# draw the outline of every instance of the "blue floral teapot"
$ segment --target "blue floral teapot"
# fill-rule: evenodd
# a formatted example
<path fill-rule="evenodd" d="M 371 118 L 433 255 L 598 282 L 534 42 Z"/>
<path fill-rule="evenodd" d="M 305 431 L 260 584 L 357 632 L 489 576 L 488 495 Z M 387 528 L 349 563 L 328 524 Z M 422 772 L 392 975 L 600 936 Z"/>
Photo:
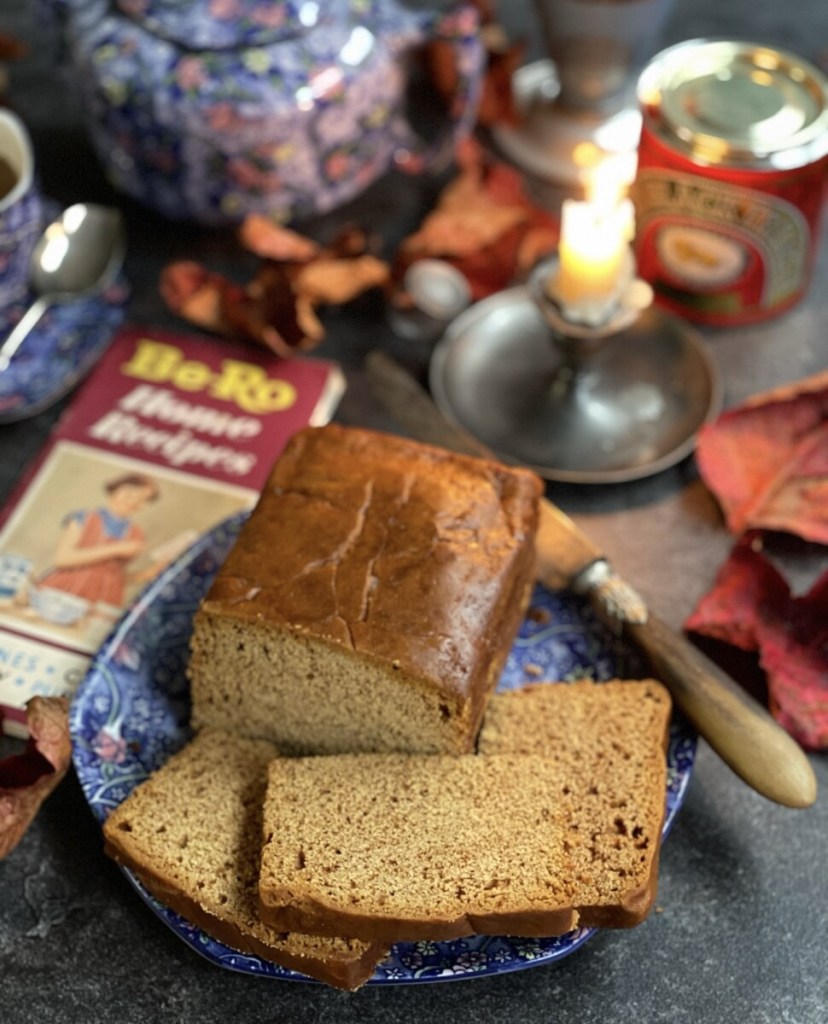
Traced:
<path fill-rule="evenodd" d="M 470 6 L 438 11 L 405 5 L 404 0 L 59 0 L 69 55 L 77 75 L 87 127 L 96 151 L 115 188 L 173 218 L 212 224 L 234 223 L 254 211 L 287 221 L 331 210 L 354 197 L 393 166 L 416 172 L 449 159 L 456 143 L 473 125 L 480 92 L 484 58 L 476 10 Z M 442 107 L 440 128 L 427 143 L 413 128 L 407 115 L 418 51 L 436 39 L 453 58 L 451 100 Z"/>

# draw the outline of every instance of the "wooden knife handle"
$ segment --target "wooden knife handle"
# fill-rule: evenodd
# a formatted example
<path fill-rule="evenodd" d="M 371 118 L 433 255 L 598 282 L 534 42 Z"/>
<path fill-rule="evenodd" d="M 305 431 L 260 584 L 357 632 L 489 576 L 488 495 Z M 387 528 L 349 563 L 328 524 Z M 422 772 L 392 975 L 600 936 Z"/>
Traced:
<path fill-rule="evenodd" d="M 640 595 L 619 575 L 605 558 L 599 556 L 586 563 L 571 579 L 572 589 L 590 598 L 598 613 L 615 629 L 623 632 L 648 657 L 652 674 L 666 685 L 677 704 L 700 733 L 735 773 L 759 793 L 785 806 L 803 808 L 812 805 L 816 798 L 817 785 L 813 769 L 801 747 L 773 718 L 764 707 L 721 670 L 681 633 L 673 630 L 649 611 Z M 588 547 L 580 543 L 581 556 L 588 554 Z M 547 521 L 547 536 L 552 535 L 551 524 Z"/>
<path fill-rule="evenodd" d="M 678 705 L 711 746 L 736 774 L 761 794 L 782 805 L 795 808 L 805 808 L 816 802 L 817 784 L 813 769 L 802 749 L 790 735 L 783 730 L 762 705 L 755 701 L 696 647 L 650 613 L 644 622 L 624 624 L 627 634 L 646 653 L 652 664 L 654 674 L 664 680 Z"/>

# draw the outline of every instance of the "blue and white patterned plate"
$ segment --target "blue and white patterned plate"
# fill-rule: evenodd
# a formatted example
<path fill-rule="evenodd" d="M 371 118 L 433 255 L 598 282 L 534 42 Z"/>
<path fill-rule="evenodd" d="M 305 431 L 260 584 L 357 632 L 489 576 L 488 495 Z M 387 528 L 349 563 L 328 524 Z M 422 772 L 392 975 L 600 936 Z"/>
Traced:
<path fill-rule="evenodd" d="M 100 823 L 141 782 L 189 739 L 189 692 L 185 671 L 193 613 L 235 539 L 245 516 L 241 513 L 203 537 L 148 588 L 102 647 L 73 700 L 70 716 L 74 763 L 86 799 Z M 601 624 L 588 607 L 571 594 L 536 588 L 531 613 L 525 620 L 505 667 L 499 687 L 515 688 L 540 678 L 565 680 L 590 675 L 597 679 L 644 674 L 635 654 Z M 378 966 L 370 984 L 425 982 L 514 971 L 558 960 L 579 948 L 595 931 L 582 928 L 549 940 L 478 936 L 447 942 L 400 943 L 394 946 L 388 958 Z M 151 896 L 132 875 L 125 873 L 152 910 L 188 945 L 219 966 L 259 976 L 308 981 L 303 975 L 228 948 L 181 918 Z M 675 715 L 668 752 L 667 814 L 663 833 L 667 834 L 686 795 L 696 750 L 696 735 Z"/>

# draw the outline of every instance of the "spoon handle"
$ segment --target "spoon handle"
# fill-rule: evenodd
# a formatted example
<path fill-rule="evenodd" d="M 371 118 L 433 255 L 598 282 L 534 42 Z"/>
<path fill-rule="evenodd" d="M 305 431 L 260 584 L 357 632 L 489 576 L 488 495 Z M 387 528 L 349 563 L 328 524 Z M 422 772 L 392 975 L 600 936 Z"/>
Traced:
<path fill-rule="evenodd" d="M 42 297 L 32 303 L 10 333 L 0 345 L 0 372 L 5 371 L 10 364 L 12 358 L 30 332 L 40 319 L 47 308 L 48 304 Z"/>

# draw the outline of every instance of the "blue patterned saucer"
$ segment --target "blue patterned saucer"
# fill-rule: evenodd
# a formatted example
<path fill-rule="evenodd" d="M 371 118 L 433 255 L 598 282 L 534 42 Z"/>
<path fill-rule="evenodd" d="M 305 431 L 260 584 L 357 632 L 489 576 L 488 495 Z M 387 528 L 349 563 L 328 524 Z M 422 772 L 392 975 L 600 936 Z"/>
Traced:
<path fill-rule="evenodd" d="M 123 279 L 118 279 L 105 292 L 51 307 L 34 327 L 6 369 L 0 373 L 0 423 L 11 422 L 33 416 L 55 403 L 80 382 L 107 348 L 115 332 L 124 320 L 129 291 Z M 4 338 L 25 311 L 26 305 L 6 309 L 0 316 L 0 336 Z"/>
<path fill-rule="evenodd" d="M 129 289 L 124 277 L 120 276 L 104 291 L 48 308 L 12 358 L 8 367 L 0 373 L 0 424 L 32 417 L 55 403 L 79 383 L 105 351 L 125 317 Z M 20 303 L 0 310 L 0 340 L 5 339 L 36 297 L 30 294 Z M 44 226 L 59 215 L 60 207 L 53 199 L 45 199 L 43 213 Z"/>
<path fill-rule="evenodd" d="M 72 701 L 70 717 L 74 764 L 86 799 L 99 822 L 189 738 L 189 690 L 185 672 L 193 613 L 234 541 L 246 515 L 240 514 L 205 535 L 146 590 L 103 646 Z M 517 688 L 539 678 L 565 680 L 589 675 L 597 679 L 645 674 L 635 653 L 609 631 L 581 600 L 566 592 L 552 592 L 538 586 L 532 598 L 532 614 L 524 621 L 501 677 L 499 688 Z M 596 930 L 579 928 L 563 936 L 546 939 L 476 936 L 448 942 L 399 943 L 376 969 L 371 985 L 440 981 L 510 972 L 556 961 L 576 951 Z M 245 974 L 308 982 L 305 976 L 222 945 L 153 898 L 129 872 L 125 873 L 145 902 L 185 943 L 217 965 Z M 665 836 L 669 831 L 686 796 L 694 761 L 697 738 L 675 714 L 668 749 Z"/>

